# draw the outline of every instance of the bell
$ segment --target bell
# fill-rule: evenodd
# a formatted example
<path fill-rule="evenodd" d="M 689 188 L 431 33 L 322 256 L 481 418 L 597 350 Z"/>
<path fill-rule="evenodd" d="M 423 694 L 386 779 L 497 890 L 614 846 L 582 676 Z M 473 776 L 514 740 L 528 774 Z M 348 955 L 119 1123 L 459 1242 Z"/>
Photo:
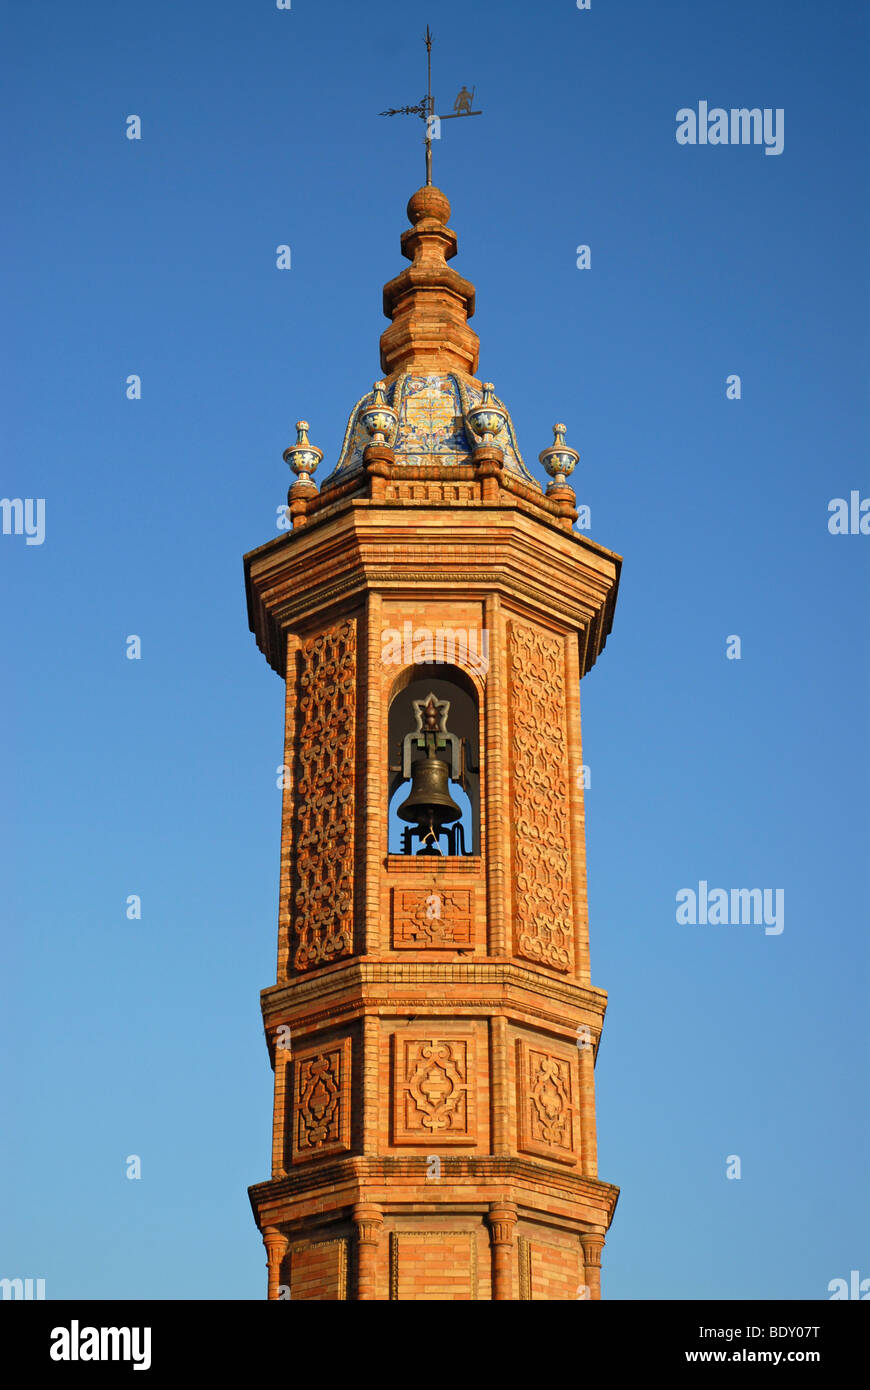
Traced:
<path fill-rule="evenodd" d="M 404 820 L 431 829 L 461 819 L 462 810 L 451 798 L 448 788 L 450 767 L 446 761 L 432 755 L 430 750 L 426 758 L 417 760 L 412 765 L 412 784 L 409 796 L 397 809 L 397 815 Z"/>

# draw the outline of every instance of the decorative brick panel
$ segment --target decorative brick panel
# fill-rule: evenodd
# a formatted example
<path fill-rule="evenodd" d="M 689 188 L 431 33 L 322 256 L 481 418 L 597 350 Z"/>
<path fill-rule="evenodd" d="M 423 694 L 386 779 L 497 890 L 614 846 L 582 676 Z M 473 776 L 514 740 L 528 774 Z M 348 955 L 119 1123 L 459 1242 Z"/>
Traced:
<path fill-rule="evenodd" d="M 525 1295 L 535 1301 L 563 1301 L 576 1300 L 584 1286 L 584 1268 L 580 1246 L 561 1246 L 529 1241 L 527 1245 L 529 1269 L 529 1292 Z"/>
<path fill-rule="evenodd" d="M 476 1232 L 428 1231 L 391 1232 L 390 1251 L 390 1299 L 406 1301 L 469 1301 L 478 1299 L 478 1265 Z"/>
<path fill-rule="evenodd" d="M 530 1246 L 527 1238 L 520 1236 L 517 1241 L 519 1270 L 519 1297 L 521 1301 L 531 1300 L 531 1269 Z"/>
<path fill-rule="evenodd" d="M 354 826 L 354 779 L 356 696 L 356 621 L 343 620 L 301 644 L 298 759 L 302 773 L 297 780 L 296 869 L 293 922 L 293 966 L 299 972 L 352 953 L 353 945 Z"/>
<path fill-rule="evenodd" d="M 344 1237 L 315 1242 L 310 1242 L 291 1249 L 289 1259 L 291 1301 L 346 1301 L 347 1294 L 348 1242 Z"/>
<path fill-rule="evenodd" d="M 418 889 L 392 888 L 392 944 L 395 949 L 471 949 L 474 945 L 474 933 L 472 917 L 472 895 L 470 889 L 442 888 L 444 887 Z"/>
<path fill-rule="evenodd" d="M 432 482 L 406 482 L 399 480 L 387 484 L 384 491 L 384 499 L 392 501 L 423 501 L 436 504 L 449 503 L 468 504 L 478 499 L 480 495 L 480 484 L 476 482 L 451 484 L 438 481 Z"/>
<path fill-rule="evenodd" d="M 419 1144 L 437 1148 L 443 1145 L 473 1145 L 476 1141 L 475 1106 L 474 1043 L 471 1038 L 410 1036 L 403 1034 L 393 1034 L 393 1141 L 396 1145 Z"/>
<path fill-rule="evenodd" d="M 566 973 L 572 970 L 574 957 L 570 859 L 568 769 L 564 640 L 513 620 L 510 625 L 509 660 L 513 853 L 515 896 L 515 950 L 519 955 Z"/>
<path fill-rule="evenodd" d="M 521 1039 L 517 1041 L 517 1069 L 519 1112 L 519 1147 L 521 1151 L 572 1165 L 579 1159 L 578 1080 L 576 1057 L 559 1055 Z"/>
<path fill-rule="evenodd" d="M 295 1054 L 292 1062 L 293 1074 L 293 1095 L 290 1155 L 292 1164 L 323 1156 L 347 1152 L 350 1148 L 351 1043 L 349 1038 L 336 1043 Z"/>

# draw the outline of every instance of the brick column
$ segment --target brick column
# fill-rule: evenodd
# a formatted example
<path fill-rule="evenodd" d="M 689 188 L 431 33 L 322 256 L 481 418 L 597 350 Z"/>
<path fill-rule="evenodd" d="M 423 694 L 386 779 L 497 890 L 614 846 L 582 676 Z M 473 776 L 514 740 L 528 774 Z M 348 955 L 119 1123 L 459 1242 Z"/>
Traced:
<path fill-rule="evenodd" d="M 472 449 L 471 458 L 476 467 L 477 476 L 481 481 L 481 495 L 484 504 L 497 504 L 499 500 L 500 484 L 500 476 L 504 462 L 504 454 L 502 449 L 492 444 L 481 444 Z"/>
<path fill-rule="evenodd" d="M 278 927 L 277 981 L 282 982 L 290 976 L 292 967 L 292 947 L 290 937 L 291 922 L 295 908 L 292 902 L 296 790 L 296 756 L 298 713 L 297 704 L 297 656 L 301 643 L 296 635 L 288 632 L 285 653 L 285 721 L 283 765 L 289 768 L 289 773 L 285 776 L 282 797 L 282 822 Z"/>
<path fill-rule="evenodd" d="M 489 594 L 485 602 L 485 621 L 489 634 L 490 665 L 487 679 L 485 715 L 486 758 L 485 769 L 486 846 L 488 953 L 497 956 L 510 955 L 512 948 L 509 917 L 510 905 L 510 823 L 509 796 L 507 656 L 506 651 L 507 627 L 498 595 Z"/>
<path fill-rule="evenodd" d="M 381 633 L 383 625 L 381 595 L 369 591 L 366 616 L 366 654 L 365 671 L 360 669 L 358 680 L 365 681 L 365 691 L 360 690 L 360 708 L 365 710 L 365 722 L 360 734 L 357 774 L 362 780 L 360 800 L 365 807 L 363 860 L 361 878 L 364 886 L 362 900 L 363 918 L 357 933 L 357 952 L 376 956 L 385 944 L 381 939 L 381 867 L 386 850 L 387 820 L 387 708 L 384 692 Z"/>
<path fill-rule="evenodd" d="M 492 1149 L 493 1155 L 506 1155 L 511 1152 L 509 1123 L 510 1101 L 508 1078 L 508 1049 L 507 1020 L 504 1015 L 493 1015 L 490 1025 L 490 1062 Z"/>
<path fill-rule="evenodd" d="M 492 1263 L 492 1301 L 513 1300 L 513 1271 L 514 1231 L 517 1221 L 517 1209 L 513 1203 L 497 1203 L 490 1206 L 487 1218 L 490 1228 Z"/>
<path fill-rule="evenodd" d="M 579 1117 L 581 1136 L 581 1168 L 584 1175 L 594 1178 L 598 1176 L 594 1068 L 594 1050 L 591 1040 L 588 1046 L 584 1045 L 579 1048 L 580 1090 L 579 1105 Z"/>
<path fill-rule="evenodd" d="M 289 1160 L 289 1151 L 287 1143 L 287 1128 L 292 1100 L 290 1076 L 292 1061 L 292 1040 L 285 1034 L 278 1034 L 276 1029 L 275 1041 L 272 1049 L 274 1074 L 273 1087 L 272 1177 L 284 1176 Z M 285 1041 L 283 1046 L 278 1046 L 279 1038 Z"/>
<path fill-rule="evenodd" d="M 363 459 L 370 482 L 370 496 L 373 501 L 383 501 L 386 490 L 386 482 L 392 475 L 392 469 L 395 462 L 395 455 L 393 450 L 389 445 L 369 443 L 363 451 Z"/>
<path fill-rule="evenodd" d="M 376 1299 L 377 1253 L 381 1228 L 383 1224 L 383 1214 L 380 1207 L 370 1204 L 357 1204 L 353 1210 L 353 1219 L 356 1225 L 358 1258 L 357 1273 L 357 1300 L 363 1301 Z"/>
<path fill-rule="evenodd" d="M 378 1016 L 367 1015 L 362 1021 L 362 1137 L 363 1151 L 366 1155 L 379 1153 L 380 1048 L 380 1020 Z"/>
<path fill-rule="evenodd" d="M 585 1281 L 589 1289 L 589 1297 L 593 1302 L 601 1299 L 600 1269 L 601 1259 L 601 1254 L 605 1241 L 602 1235 L 583 1233 L 580 1237 L 584 1253 L 585 1273 Z"/>
<path fill-rule="evenodd" d="M 580 703 L 580 670 L 578 641 L 575 634 L 566 638 L 565 653 L 567 740 L 569 764 L 569 799 L 571 818 L 570 844 L 571 848 L 572 890 L 576 954 L 576 977 L 583 984 L 590 984 L 588 900 L 585 843 L 585 796 L 582 784 L 582 745 Z"/>
<path fill-rule="evenodd" d="M 288 1239 L 278 1228 L 269 1226 L 263 1229 L 263 1239 L 267 1255 L 268 1281 L 268 1289 L 267 1296 L 268 1300 L 277 1300 L 279 1296 L 281 1266 L 288 1247 Z"/>
<path fill-rule="evenodd" d="M 310 478 L 306 481 L 300 478 L 295 481 L 288 490 L 288 503 L 293 529 L 306 525 L 308 503 L 318 497 L 318 487 Z"/>

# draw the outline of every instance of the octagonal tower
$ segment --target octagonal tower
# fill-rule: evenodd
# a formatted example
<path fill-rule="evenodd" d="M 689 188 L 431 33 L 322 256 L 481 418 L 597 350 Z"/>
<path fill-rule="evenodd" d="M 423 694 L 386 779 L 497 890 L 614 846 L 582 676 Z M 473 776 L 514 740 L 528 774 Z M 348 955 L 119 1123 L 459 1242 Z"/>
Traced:
<path fill-rule="evenodd" d="M 478 381 L 473 287 L 446 264 L 457 250 L 445 195 L 429 185 L 412 196 L 401 249 L 412 265 L 384 288 L 383 379 L 353 407 L 336 464 L 319 489 L 312 476 L 321 460 L 304 423 L 285 457 L 298 476 L 287 495 L 293 530 L 245 556 L 250 625 L 267 660 L 287 684 L 277 982 L 262 992 L 262 1014 L 275 1078 L 272 1175 L 249 1192 L 268 1255 L 268 1297 L 310 1300 L 594 1299 L 600 1297 L 600 1254 L 619 1192 L 597 1174 L 594 1069 L 607 998 L 590 980 L 579 683 L 601 652 L 612 623 L 621 559 L 573 530 L 576 496 L 566 480 L 578 457 L 564 442 L 564 426 L 540 457 L 552 480 L 545 493 L 523 462 L 510 413 L 490 384 Z"/>

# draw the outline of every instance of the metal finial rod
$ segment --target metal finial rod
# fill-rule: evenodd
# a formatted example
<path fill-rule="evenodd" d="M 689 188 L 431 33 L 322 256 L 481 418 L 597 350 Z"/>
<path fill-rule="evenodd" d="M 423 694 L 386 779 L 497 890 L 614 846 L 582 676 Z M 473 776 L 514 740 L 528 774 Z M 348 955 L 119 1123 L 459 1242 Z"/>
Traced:
<path fill-rule="evenodd" d="M 431 88 L 431 57 L 432 37 L 428 24 L 427 25 L 425 40 L 427 49 L 427 101 L 425 155 L 426 159 L 426 186 L 432 186 L 432 170 L 431 119 L 434 112 L 434 105 Z"/>
<path fill-rule="evenodd" d="M 436 117 L 432 92 L 431 73 L 431 53 L 433 37 L 427 23 L 424 41 L 427 49 L 427 92 L 418 104 L 388 109 L 379 113 L 383 116 L 392 116 L 402 114 L 417 115 L 426 121 L 426 130 L 424 139 L 426 168 L 426 186 L 432 186 L 432 146 L 433 126 L 436 122 L 483 113 L 472 109 L 476 87 L 469 92 L 464 86 L 455 100 L 453 113 Z M 436 130 L 436 136 L 439 132 L 440 125 Z"/>

